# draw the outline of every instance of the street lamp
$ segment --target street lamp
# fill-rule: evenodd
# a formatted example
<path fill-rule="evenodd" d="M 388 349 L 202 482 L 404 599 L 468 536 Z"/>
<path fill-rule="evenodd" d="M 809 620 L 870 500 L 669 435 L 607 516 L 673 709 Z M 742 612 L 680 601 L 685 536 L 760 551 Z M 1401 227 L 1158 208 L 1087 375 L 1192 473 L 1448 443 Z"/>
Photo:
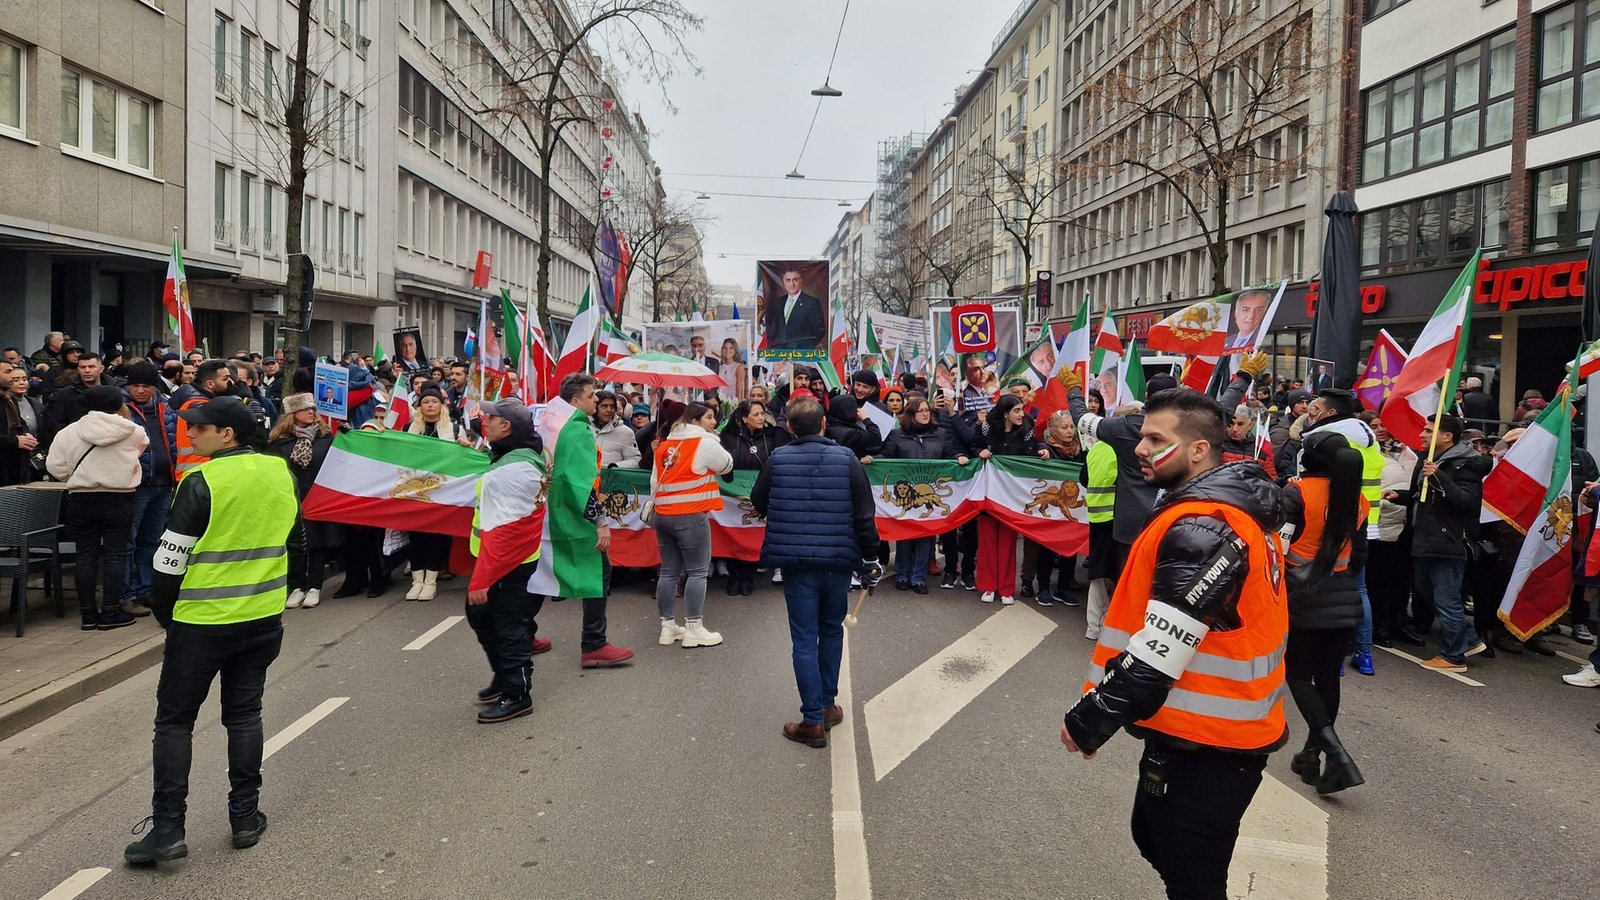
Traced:
<path fill-rule="evenodd" d="M 791 172 L 785 175 L 785 178 L 790 179 L 803 179 L 806 177 L 801 173 L 799 172 L 797 166 Z"/>
<path fill-rule="evenodd" d="M 842 92 L 832 87 L 825 77 L 825 82 L 821 87 L 814 89 L 810 92 L 812 96 L 833 98 L 842 96 Z"/>
<path fill-rule="evenodd" d="M 711 199 L 710 195 L 702 191 L 696 196 L 695 200 L 707 200 Z"/>

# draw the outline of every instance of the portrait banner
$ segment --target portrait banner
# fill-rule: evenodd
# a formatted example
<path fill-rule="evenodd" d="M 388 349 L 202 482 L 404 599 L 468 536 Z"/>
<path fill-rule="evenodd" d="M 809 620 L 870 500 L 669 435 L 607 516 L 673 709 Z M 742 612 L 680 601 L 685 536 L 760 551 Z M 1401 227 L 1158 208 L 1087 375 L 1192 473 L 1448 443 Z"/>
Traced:
<path fill-rule="evenodd" d="M 394 329 L 393 336 L 395 350 L 394 365 L 398 368 L 408 372 L 428 368 L 428 358 L 423 347 L 420 328 L 415 326 Z M 487 341 L 486 335 L 479 335 L 479 341 Z"/>
<path fill-rule="evenodd" d="M 765 341 L 761 357 L 763 361 L 822 361 L 828 359 L 831 324 L 828 300 L 831 296 L 827 260 L 801 260 L 797 261 L 758 261 L 758 296 L 763 298 L 761 306 L 761 326 Z"/>
<path fill-rule="evenodd" d="M 330 363 L 317 362 L 314 374 L 316 408 L 319 415 L 338 420 L 348 420 L 348 396 L 349 370 L 342 366 Z"/>
<path fill-rule="evenodd" d="M 644 328 L 644 346 L 647 351 L 668 353 L 697 361 L 719 376 L 727 387 L 718 391 L 723 398 L 743 400 L 748 396 L 752 363 L 752 342 L 755 337 L 755 323 L 748 319 L 687 322 L 647 323 Z"/>

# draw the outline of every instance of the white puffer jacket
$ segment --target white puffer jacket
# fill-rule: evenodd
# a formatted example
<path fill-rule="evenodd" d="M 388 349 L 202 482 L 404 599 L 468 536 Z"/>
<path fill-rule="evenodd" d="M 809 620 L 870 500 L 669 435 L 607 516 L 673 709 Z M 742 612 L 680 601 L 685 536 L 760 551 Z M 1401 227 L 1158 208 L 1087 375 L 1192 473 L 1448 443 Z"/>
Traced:
<path fill-rule="evenodd" d="M 71 491 L 114 492 L 133 492 L 141 483 L 140 457 L 148 444 L 148 436 L 143 426 L 119 415 L 90 410 L 78 421 L 67 426 L 56 435 L 47 458 L 47 468 L 52 477 L 67 484 Z"/>

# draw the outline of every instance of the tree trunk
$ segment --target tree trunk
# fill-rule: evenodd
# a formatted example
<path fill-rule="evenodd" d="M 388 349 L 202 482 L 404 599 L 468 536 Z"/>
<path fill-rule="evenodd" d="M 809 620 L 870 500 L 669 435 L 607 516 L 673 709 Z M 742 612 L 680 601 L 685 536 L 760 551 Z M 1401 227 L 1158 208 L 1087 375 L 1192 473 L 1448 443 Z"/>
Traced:
<path fill-rule="evenodd" d="M 281 377 L 286 379 L 286 395 L 293 392 L 294 377 L 299 366 L 298 347 L 306 343 L 305 333 L 298 331 L 303 323 L 308 327 L 309 310 L 303 308 L 302 301 L 309 257 L 305 255 L 302 238 L 306 182 L 308 178 L 307 154 L 310 148 L 310 136 L 307 118 L 309 87 L 308 59 L 311 30 L 311 2 L 302 0 L 297 9 L 296 32 L 297 36 L 291 97 L 285 112 L 288 145 L 287 149 L 288 177 L 286 186 L 285 258 L 288 264 L 288 274 L 285 286 L 285 308 L 292 334 L 301 335 L 286 351 Z"/>
<path fill-rule="evenodd" d="M 1218 192 L 1216 225 L 1209 251 L 1213 267 L 1212 296 L 1220 296 L 1229 292 L 1226 268 L 1229 256 L 1228 235 L 1228 205 L 1230 198 L 1230 189 L 1226 182 L 1222 182 Z"/>
<path fill-rule="evenodd" d="M 539 151 L 541 187 L 539 203 L 539 244 L 536 283 L 536 307 L 537 321 L 547 334 L 553 335 L 549 303 L 550 267 L 554 256 L 550 250 L 551 234 L 551 212 L 553 192 L 551 176 L 553 161 L 559 136 L 546 118 L 542 127 L 543 137 Z"/>

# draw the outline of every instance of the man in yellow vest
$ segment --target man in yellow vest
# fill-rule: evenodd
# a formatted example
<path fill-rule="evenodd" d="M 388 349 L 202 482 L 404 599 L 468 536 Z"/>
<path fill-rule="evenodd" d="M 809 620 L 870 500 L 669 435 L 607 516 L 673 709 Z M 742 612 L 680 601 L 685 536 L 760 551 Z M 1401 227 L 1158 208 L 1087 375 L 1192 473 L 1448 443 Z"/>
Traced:
<path fill-rule="evenodd" d="M 1093 427 L 1078 427 L 1081 445 L 1087 448 L 1085 467 L 1085 501 L 1089 525 L 1089 541 L 1087 565 L 1088 593 L 1085 637 L 1091 640 L 1098 639 L 1117 574 L 1118 565 L 1113 528 L 1118 463 L 1113 445 L 1099 440 Z"/>
<path fill-rule="evenodd" d="M 135 866 L 186 857 L 185 819 L 194 722 L 214 680 L 221 678 L 221 720 L 228 733 L 230 791 L 228 809 L 234 848 L 254 846 L 268 823 L 258 808 L 263 750 L 262 705 L 267 669 L 280 652 L 289 567 L 304 565 L 305 544 L 294 480 L 283 458 L 256 450 L 264 438 L 251 411 L 236 397 L 219 397 L 178 413 L 188 426 L 194 452 L 205 459 L 178 486 L 155 557 L 150 607 L 157 620 L 167 629 L 154 730 L 152 815 L 136 831 L 151 826 L 142 839 L 126 847 L 125 860 Z"/>
<path fill-rule="evenodd" d="M 1256 462 L 1221 465 L 1226 417 L 1222 406 L 1201 393 L 1179 388 L 1156 393 L 1147 403 L 1137 451 L 1145 481 L 1165 491 L 1133 546 L 1105 618 L 1082 699 L 1066 715 L 1060 738 L 1068 749 L 1090 758 L 1123 727 L 1146 741 L 1132 817 L 1134 843 L 1166 883 L 1169 897 L 1223 898 L 1239 824 L 1260 783 L 1268 754 L 1286 744 L 1284 649 L 1289 625 L 1279 530 L 1284 517 L 1277 487 Z"/>

